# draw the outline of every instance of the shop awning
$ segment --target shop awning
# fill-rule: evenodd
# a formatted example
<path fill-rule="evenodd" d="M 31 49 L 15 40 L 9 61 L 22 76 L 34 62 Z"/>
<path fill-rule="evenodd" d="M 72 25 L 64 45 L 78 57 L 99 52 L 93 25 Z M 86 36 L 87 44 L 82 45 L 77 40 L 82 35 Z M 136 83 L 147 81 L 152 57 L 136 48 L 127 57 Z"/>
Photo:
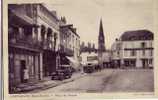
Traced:
<path fill-rule="evenodd" d="M 78 65 L 80 63 L 72 57 L 70 57 L 66 56 L 67 59 L 73 64 L 72 67 L 77 68 Z"/>
<path fill-rule="evenodd" d="M 70 62 L 75 63 L 79 63 L 72 57 L 70 57 L 66 56 L 66 57 Z"/>

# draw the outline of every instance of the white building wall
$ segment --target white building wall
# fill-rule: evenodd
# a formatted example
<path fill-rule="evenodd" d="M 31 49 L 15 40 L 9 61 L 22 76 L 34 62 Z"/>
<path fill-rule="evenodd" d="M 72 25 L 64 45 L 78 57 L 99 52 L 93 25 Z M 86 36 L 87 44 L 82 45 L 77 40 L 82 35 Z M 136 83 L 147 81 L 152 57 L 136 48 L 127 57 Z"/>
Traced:
<path fill-rule="evenodd" d="M 123 48 L 141 48 L 141 43 L 144 42 L 145 43 L 147 48 L 149 48 L 153 47 L 153 41 L 151 40 L 140 40 L 138 41 L 124 41 L 122 42 Z"/>
<path fill-rule="evenodd" d="M 147 40 L 131 41 L 123 41 L 117 40 L 119 41 L 115 41 L 115 44 L 114 42 L 111 48 L 112 50 L 112 60 L 115 60 L 120 59 L 121 61 L 122 66 L 124 63 L 124 59 L 136 59 L 136 67 L 139 67 L 137 68 L 143 67 L 142 63 L 142 59 L 153 59 L 153 56 L 154 54 L 151 55 L 151 50 L 152 52 L 155 50 L 151 49 L 152 48 L 153 48 L 153 40 Z M 143 41 L 146 45 L 145 48 L 150 48 L 150 49 L 145 49 L 145 55 L 143 55 L 142 43 Z M 133 48 L 135 52 L 135 55 L 133 56 L 131 56 L 131 52 Z M 117 48 L 118 43 L 122 44 L 120 45 L 121 49 L 119 51 Z M 129 49 L 130 50 L 125 50 L 125 49 Z M 154 64 L 150 65 L 153 66 L 153 65 Z"/>
<path fill-rule="evenodd" d="M 103 57 L 102 55 L 103 59 L 102 57 L 103 61 L 104 62 L 110 62 L 111 58 L 111 52 L 109 51 L 105 51 L 104 53 L 103 51 Z"/>
<path fill-rule="evenodd" d="M 111 48 L 112 56 L 111 54 L 111 59 L 115 60 L 113 59 L 117 60 L 115 59 L 121 59 L 122 55 L 123 54 L 121 48 L 122 50 L 122 45 L 121 41 L 115 41 L 112 46 Z M 119 44 L 119 49 L 118 47 Z"/>
<path fill-rule="evenodd" d="M 141 50 L 142 48 L 142 44 L 140 43 L 144 42 L 146 44 L 145 48 L 152 48 L 153 46 L 153 41 L 151 40 L 142 40 L 144 41 L 140 40 L 142 41 L 123 41 L 122 48 L 123 52 L 122 50 L 123 54 L 123 59 L 128 59 L 126 58 L 131 59 L 133 59 L 131 58 L 136 59 L 136 67 L 139 67 L 137 68 L 142 67 L 143 67 L 142 62 L 141 58 L 142 59 L 153 59 L 153 54 L 151 56 L 151 50 L 152 50 L 153 53 L 153 50 L 154 49 L 145 49 L 145 55 L 143 55 L 143 50 Z M 131 56 L 131 51 L 133 50 L 124 50 L 125 48 L 132 49 L 137 49 L 135 50 L 136 54 L 135 56 Z M 137 50 L 138 49 L 140 50 Z"/>

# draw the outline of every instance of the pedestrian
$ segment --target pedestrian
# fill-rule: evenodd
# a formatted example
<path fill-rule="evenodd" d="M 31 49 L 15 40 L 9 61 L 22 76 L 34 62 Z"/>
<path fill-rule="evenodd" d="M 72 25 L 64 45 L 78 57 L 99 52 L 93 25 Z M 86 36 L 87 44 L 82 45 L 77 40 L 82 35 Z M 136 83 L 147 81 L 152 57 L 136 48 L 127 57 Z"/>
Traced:
<path fill-rule="evenodd" d="M 24 70 L 24 82 L 27 83 L 29 78 L 29 76 L 28 69 L 26 67 Z"/>

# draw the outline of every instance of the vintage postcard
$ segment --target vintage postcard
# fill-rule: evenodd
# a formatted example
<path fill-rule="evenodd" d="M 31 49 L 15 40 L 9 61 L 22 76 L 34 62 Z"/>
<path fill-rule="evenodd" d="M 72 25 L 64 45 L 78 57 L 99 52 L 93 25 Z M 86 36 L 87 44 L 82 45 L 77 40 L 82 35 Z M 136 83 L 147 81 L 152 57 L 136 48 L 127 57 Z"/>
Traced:
<path fill-rule="evenodd" d="M 157 21 L 158 15 L 158 2 L 155 0 L 11 0 L 4 0 L 2 8 L 3 14 L 3 26 L 2 24 L 3 30 L 2 36 L 3 44 L 3 84 L 4 82 L 3 91 L 5 100 L 30 100 L 34 99 L 39 100 L 70 99 L 87 99 L 124 98 L 139 98 L 143 97 L 148 98 L 155 98 L 157 94 L 158 74 L 156 51 L 157 51 L 157 44 L 158 20 Z"/>

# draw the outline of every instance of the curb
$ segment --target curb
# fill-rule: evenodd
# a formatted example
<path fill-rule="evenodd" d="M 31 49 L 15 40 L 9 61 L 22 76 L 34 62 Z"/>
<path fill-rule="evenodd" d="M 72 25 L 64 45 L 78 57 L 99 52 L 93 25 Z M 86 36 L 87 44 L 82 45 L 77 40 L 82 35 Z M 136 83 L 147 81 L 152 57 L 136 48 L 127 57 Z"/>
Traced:
<path fill-rule="evenodd" d="M 75 80 L 83 77 L 84 76 L 86 76 L 82 74 L 82 75 L 73 79 L 68 80 L 64 80 L 58 83 L 54 84 L 49 84 L 41 88 L 38 89 L 43 90 L 44 90 L 54 87 L 61 85 L 65 83 L 71 82 Z M 33 92 L 37 92 L 35 91 L 37 90 L 33 91 Z"/>
<path fill-rule="evenodd" d="M 26 90 L 19 91 L 19 93 L 30 93 L 28 92 L 33 93 L 39 92 L 37 91 L 39 90 L 44 90 L 55 87 L 61 85 L 65 83 L 71 82 L 75 80 L 83 77 L 83 76 L 87 76 L 85 74 L 81 74 L 80 76 L 70 79 L 61 81 L 53 84 L 50 84 L 39 86 Z"/>

